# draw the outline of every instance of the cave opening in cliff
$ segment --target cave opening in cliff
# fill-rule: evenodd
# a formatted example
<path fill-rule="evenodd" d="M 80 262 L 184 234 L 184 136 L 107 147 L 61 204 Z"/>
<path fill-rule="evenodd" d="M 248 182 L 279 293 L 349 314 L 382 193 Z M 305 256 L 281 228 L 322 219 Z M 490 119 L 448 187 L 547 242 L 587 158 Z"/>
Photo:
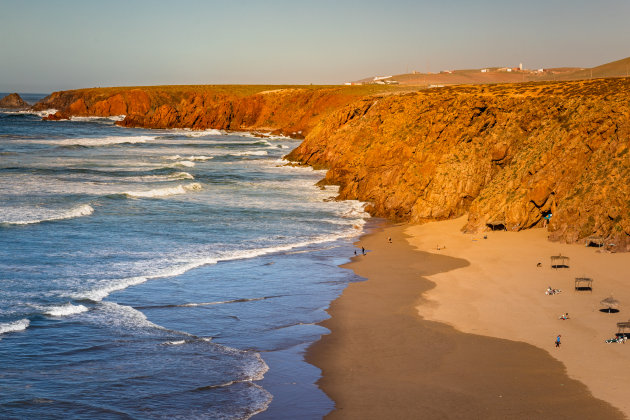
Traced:
<path fill-rule="evenodd" d="M 495 221 L 494 222 L 490 222 L 486 223 L 486 226 L 492 231 L 507 231 L 507 227 L 504 221 Z"/>

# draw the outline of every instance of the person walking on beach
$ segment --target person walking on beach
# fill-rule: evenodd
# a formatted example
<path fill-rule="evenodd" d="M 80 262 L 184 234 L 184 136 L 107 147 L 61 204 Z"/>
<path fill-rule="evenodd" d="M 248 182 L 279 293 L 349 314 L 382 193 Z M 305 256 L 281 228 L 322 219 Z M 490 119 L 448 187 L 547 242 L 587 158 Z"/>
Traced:
<path fill-rule="evenodd" d="M 362 255 L 365 255 L 365 249 L 366 248 L 362 247 Z"/>
<path fill-rule="evenodd" d="M 556 339 L 555 344 L 556 348 L 559 348 L 561 343 L 561 335 L 558 335 Z"/>

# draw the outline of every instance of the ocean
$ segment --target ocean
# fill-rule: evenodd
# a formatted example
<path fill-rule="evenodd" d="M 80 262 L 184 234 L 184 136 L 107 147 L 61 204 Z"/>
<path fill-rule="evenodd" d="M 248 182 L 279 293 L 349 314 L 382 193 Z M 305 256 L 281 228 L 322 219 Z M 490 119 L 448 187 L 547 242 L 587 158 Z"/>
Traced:
<path fill-rule="evenodd" d="M 333 402 L 314 385 L 321 372 L 302 360 L 306 348 L 328 331 L 316 324 L 328 317 L 325 310 L 349 282 L 360 280 L 350 271 L 337 267 L 354 255 L 353 242 L 363 231 L 367 216 L 360 201 L 335 201 L 337 188 L 314 186 L 324 173 L 307 168 L 287 166 L 281 158 L 299 143 L 288 138 L 216 131 L 156 130 L 121 128 L 114 123 L 121 118 L 74 118 L 68 121 L 43 121 L 40 114 L 0 110 L 0 418 L 209 418 L 213 419 L 320 418 L 333 408 Z M 44 95 L 25 95 L 24 99 L 33 103 Z"/>

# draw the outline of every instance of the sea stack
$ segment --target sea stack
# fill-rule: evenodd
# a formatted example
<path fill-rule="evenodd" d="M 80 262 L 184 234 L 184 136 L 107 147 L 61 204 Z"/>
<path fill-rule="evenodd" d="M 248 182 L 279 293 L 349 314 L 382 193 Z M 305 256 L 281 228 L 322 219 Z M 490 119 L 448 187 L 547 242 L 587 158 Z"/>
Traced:
<path fill-rule="evenodd" d="M 16 93 L 13 93 L 6 96 L 0 100 L 0 108 L 19 109 L 29 108 L 31 106 L 26 102 Z"/>

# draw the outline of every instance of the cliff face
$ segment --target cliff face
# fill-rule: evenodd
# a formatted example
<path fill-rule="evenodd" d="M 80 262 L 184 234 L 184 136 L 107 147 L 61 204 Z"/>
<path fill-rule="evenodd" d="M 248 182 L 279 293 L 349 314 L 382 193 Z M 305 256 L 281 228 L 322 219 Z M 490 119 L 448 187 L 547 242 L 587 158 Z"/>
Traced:
<path fill-rule="evenodd" d="M 341 185 L 340 198 L 364 200 L 371 203 L 370 213 L 394 219 L 418 222 L 456 217 L 469 212 L 468 231 L 481 231 L 490 222 L 499 222 L 512 231 L 545 225 L 544 215 L 552 214 L 548 227 L 551 239 L 576 242 L 592 235 L 602 236 L 618 250 L 630 250 L 630 79 L 599 81 L 447 88 L 398 96 L 368 98 L 345 107 L 321 122 L 287 158 L 303 163 L 330 168 L 324 181 Z"/>
<path fill-rule="evenodd" d="M 450 218 L 469 213 L 468 232 L 486 229 L 487 222 L 501 223 L 512 231 L 543 225 L 545 215 L 552 214 L 548 227 L 551 239 L 575 242 L 592 235 L 603 236 L 619 250 L 630 250 L 630 82 L 627 78 L 575 82 L 453 87 L 402 93 L 399 88 L 379 87 L 300 87 L 212 86 L 90 89 L 55 93 L 36 105 L 36 109 L 59 108 L 53 119 L 66 118 L 71 115 L 91 116 L 127 115 L 120 125 L 153 128 L 178 128 L 265 131 L 306 138 L 287 158 L 298 162 L 329 169 L 324 183 L 340 184 L 340 199 L 357 199 L 370 202 L 369 210 L 373 215 L 414 222 Z"/>
<path fill-rule="evenodd" d="M 47 118 L 52 120 L 65 119 L 71 116 L 102 116 L 127 115 L 120 125 L 130 127 L 161 128 L 189 128 L 198 130 L 207 128 L 250 131 L 265 131 L 301 138 L 325 115 L 373 91 L 375 87 L 356 88 L 330 87 L 305 87 L 223 86 L 157 86 L 159 87 L 87 89 L 54 93 L 37 104 L 34 109 L 40 110 L 52 108 L 60 110 Z"/>
<path fill-rule="evenodd" d="M 26 102 L 16 93 L 13 93 L 6 96 L 0 100 L 0 108 L 11 109 L 23 109 L 28 108 L 31 106 Z"/>

